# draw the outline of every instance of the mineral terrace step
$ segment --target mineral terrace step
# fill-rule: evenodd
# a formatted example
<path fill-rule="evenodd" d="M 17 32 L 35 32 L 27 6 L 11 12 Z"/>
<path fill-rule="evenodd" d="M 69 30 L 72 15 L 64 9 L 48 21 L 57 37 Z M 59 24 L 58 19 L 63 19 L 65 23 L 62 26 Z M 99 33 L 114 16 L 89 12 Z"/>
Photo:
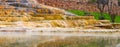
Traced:
<path fill-rule="evenodd" d="M 120 29 L 85 29 L 71 28 L 31 28 L 27 27 L 21 28 L 23 27 L 2 27 L 4 28 L 0 28 L 0 32 L 5 32 L 3 31 L 8 32 L 116 32 L 120 31 Z"/>

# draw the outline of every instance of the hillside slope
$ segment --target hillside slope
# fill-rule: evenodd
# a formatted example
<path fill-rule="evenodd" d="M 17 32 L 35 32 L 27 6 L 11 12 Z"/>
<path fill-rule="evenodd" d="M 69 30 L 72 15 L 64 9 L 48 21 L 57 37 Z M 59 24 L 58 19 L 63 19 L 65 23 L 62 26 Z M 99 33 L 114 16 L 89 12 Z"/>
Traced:
<path fill-rule="evenodd" d="M 48 5 L 54 7 L 56 7 L 68 10 L 72 9 L 75 10 L 81 10 L 89 12 L 99 12 L 99 11 L 96 6 L 96 4 L 91 4 L 87 2 L 90 0 L 78 0 L 80 1 L 76 0 L 36 0 L 41 4 Z M 120 16 L 120 7 L 114 7 L 118 9 L 112 10 L 114 11 L 112 12 L 115 12 L 117 10 L 117 11 Z M 107 8 L 105 8 L 105 11 L 107 11 Z M 115 4 L 117 2 L 114 0 Z M 118 10 L 119 10 L 119 11 L 118 12 Z"/>

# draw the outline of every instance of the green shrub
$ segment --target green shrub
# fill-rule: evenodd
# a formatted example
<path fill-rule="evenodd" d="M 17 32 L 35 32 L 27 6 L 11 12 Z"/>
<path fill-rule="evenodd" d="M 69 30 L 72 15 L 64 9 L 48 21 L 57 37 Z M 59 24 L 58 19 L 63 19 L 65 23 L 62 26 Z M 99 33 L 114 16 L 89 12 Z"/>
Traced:
<path fill-rule="evenodd" d="M 85 11 L 77 10 L 67 10 L 67 11 L 75 14 L 79 16 L 85 16 L 86 11 L 85 13 Z M 91 15 L 95 17 L 95 19 L 99 20 L 100 15 L 101 16 L 99 12 L 89 12 L 90 14 Z M 111 21 L 110 15 L 107 13 L 105 13 L 103 14 L 106 20 L 110 20 Z M 120 23 L 120 16 L 116 16 L 115 23 Z"/>
<path fill-rule="evenodd" d="M 80 10 L 67 10 L 67 11 L 75 14 L 80 16 L 84 16 L 85 14 L 85 12 Z"/>

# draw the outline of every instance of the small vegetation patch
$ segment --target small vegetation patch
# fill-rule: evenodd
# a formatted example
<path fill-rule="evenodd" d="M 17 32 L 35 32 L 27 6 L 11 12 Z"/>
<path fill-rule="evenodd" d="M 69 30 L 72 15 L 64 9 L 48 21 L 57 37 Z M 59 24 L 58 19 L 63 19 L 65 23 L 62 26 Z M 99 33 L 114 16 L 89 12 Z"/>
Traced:
<path fill-rule="evenodd" d="M 95 17 L 95 19 L 99 20 L 99 17 L 102 15 L 98 12 L 88 12 L 83 11 L 79 10 L 67 10 L 67 11 L 75 14 L 79 16 L 87 16 L 89 14 L 90 15 Z M 107 13 L 102 14 L 104 15 L 105 19 L 106 20 L 110 20 L 111 21 L 110 15 Z M 115 23 L 120 23 L 120 16 L 116 16 L 115 21 Z M 85 14 L 87 13 L 87 15 Z"/>

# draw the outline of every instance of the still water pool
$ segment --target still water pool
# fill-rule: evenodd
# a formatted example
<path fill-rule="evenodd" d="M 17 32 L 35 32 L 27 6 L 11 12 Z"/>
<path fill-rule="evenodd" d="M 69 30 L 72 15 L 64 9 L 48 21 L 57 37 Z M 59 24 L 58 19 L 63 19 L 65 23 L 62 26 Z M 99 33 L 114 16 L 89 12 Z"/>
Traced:
<path fill-rule="evenodd" d="M 72 35 L 74 36 L 70 35 L 72 36 L 68 36 L 60 35 L 62 36 L 58 35 L 50 35 L 52 36 L 46 35 L 27 35 L 21 34 L 23 35 L 19 35 L 15 34 L 17 35 L 11 35 L 13 34 L 9 35 L 8 35 L 4 34 L 6 35 L 0 36 L 0 47 L 120 47 L 120 37 L 118 36 L 76 36 Z"/>

